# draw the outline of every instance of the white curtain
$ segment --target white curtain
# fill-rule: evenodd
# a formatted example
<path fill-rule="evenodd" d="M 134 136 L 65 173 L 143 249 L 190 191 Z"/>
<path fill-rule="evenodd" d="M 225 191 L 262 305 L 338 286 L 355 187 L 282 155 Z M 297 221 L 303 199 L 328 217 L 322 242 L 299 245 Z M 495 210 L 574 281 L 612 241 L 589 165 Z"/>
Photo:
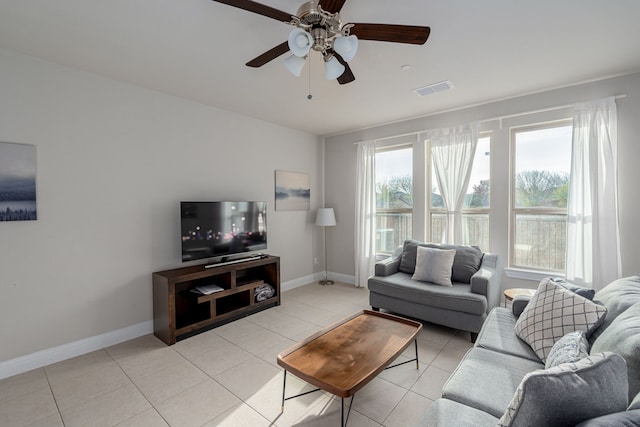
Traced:
<path fill-rule="evenodd" d="M 375 141 L 358 142 L 357 150 L 356 185 L 355 228 L 355 287 L 366 287 L 368 278 L 374 274 L 375 258 L 375 228 L 376 206 L 375 183 L 375 158 L 376 150 Z"/>
<path fill-rule="evenodd" d="M 462 210 L 470 177 L 479 134 L 479 127 L 478 122 L 463 126 L 429 131 L 428 135 L 436 177 L 447 213 L 446 226 L 443 232 L 442 242 L 450 244 L 463 244 Z"/>
<path fill-rule="evenodd" d="M 614 97 L 575 105 L 573 120 L 573 138 L 570 183 L 567 212 L 567 241 L 566 280 L 599 290 L 621 276 L 621 266 L 619 240 L 618 204 L 617 183 L 617 114 Z"/>

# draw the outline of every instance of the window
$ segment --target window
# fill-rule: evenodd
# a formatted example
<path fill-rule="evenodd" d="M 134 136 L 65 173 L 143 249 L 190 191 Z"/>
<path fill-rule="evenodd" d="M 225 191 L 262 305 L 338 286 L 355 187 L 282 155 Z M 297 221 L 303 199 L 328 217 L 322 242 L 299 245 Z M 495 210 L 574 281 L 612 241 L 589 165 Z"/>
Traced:
<path fill-rule="evenodd" d="M 412 236 L 413 188 L 413 150 L 411 144 L 386 148 L 382 148 L 377 151 L 375 160 L 376 188 L 376 253 L 391 253 L 394 249 Z"/>
<path fill-rule="evenodd" d="M 491 136 L 484 136 L 479 138 L 474 158 L 472 171 L 462 215 L 464 236 L 463 244 L 470 245 L 475 245 L 486 251 L 489 247 L 489 219 L 490 197 L 490 150 Z M 441 243 L 446 220 L 446 214 L 443 200 L 440 193 L 432 160 L 431 164 L 431 184 L 430 213 L 430 241 L 437 243 Z"/>
<path fill-rule="evenodd" d="M 571 120 L 540 126 L 513 129 L 511 136 L 512 152 L 510 260 L 510 267 L 550 271 L 563 271 L 565 266 L 567 203 L 571 155 L 572 127 Z"/>

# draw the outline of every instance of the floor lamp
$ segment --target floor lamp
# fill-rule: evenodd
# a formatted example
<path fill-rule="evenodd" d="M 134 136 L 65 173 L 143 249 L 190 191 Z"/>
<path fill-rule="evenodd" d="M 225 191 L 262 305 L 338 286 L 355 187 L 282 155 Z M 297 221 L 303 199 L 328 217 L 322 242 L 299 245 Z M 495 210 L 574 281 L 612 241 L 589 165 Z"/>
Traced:
<path fill-rule="evenodd" d="M 325 274 L 325 279 L 319 281 L 319 285 L 330 285 L 334 284 L 334 281 L 328 279 L 327 260 L 326 228 L 328 226 L 335 226 L 336 224 L 335 216 L 333 208 L 319 208 L 317 212 L 316 220 L 315 225 L 323 227 L 324 260 Z"/>

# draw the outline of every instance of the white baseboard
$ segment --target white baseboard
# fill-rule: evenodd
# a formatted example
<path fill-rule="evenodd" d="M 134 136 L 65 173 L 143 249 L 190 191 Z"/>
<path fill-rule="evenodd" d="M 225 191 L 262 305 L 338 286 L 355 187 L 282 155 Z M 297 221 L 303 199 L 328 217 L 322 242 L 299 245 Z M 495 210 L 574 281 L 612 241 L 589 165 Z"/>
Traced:
<path fill-rule="evenodd" d="M 312 275 L 308 275 L 300 278 L 285 282 L 281 283 L 281 291 L 285 291 L 293 289 L 310 283 L 317 282 L 325 278 L 324 272 L 317 272 Z M 355 276 L 351 275 L 346 275 L 338 273 L 328 272 L 328 278 L 335 281 L 345 283 L 351 284 L 355 284 Z"/>
<path fill-rule="evenodd" d="M 117 344 L 153 332 L 153 321 L 149 320 L 117 330 L 108 332 L 100 335 L 83 339 L 9 360 L 0 363 L 0 379 L 5 378 L 39 368 L 71 358 Z"/>
<path fill-rule="evenodd" d="M 144 335 L 153 333 L 153 321 L 149 320 L 117 330 L 54 347 L 16 358 L 0 362 L 0 379 L 13 376 L 94 351 L 99 350 Z M 281 283 L 281 291 L 287 291 L 323 279 L 324 273 L 321 272 Z M 355 283 L 355 276 L 329 272 L 328 277 L 333 280 L 351 284 Z"/>
<path fill-rule="evenodd" d="M 355 276 L 351 275 L 347 275 L 343 274 L 330 272 L 328 275 L 329 279 L 336 281 L 343 282 L 341 283 L 355 284 Z"/>
<path fill-rule="evenodd" d="M 319 279 L 316 278 L 317 274 L 315 275 L 309 275 L 299 278 L 284 282 L 281 283 L 281 291 L 283 292 L 311 283 Z"/>

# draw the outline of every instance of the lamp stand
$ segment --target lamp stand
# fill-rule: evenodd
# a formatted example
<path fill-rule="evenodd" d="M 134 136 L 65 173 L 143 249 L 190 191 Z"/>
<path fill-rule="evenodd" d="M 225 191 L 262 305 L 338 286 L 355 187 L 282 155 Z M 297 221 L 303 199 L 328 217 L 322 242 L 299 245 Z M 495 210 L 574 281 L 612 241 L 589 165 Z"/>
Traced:
<path fill-rule="evenodd" d="M 327 255 L 326 234 L 326 226 L 323 226 L 323 234 L 324 256 L 325 278 L 325 279 L 318 282 L 321 285 L 333 285 L 334 281 L 328 279 L 327 260 Z"/>

